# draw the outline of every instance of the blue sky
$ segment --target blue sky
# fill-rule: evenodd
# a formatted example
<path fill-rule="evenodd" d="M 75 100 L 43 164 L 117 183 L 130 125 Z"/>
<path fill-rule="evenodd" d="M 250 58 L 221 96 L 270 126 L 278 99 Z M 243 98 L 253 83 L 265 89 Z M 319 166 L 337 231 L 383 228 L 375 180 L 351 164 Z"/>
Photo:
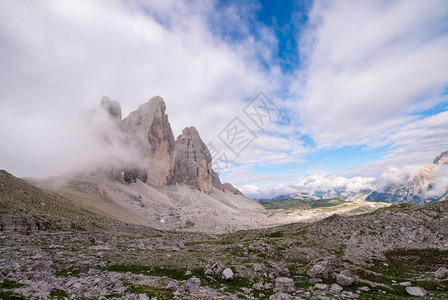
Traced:
<path fill-rule="evenodd" d="M 94 140 L 96 130 L 104 130 L 105 125 L 86 123 L 85 113 L 96 107 L 104 95 L 121 102 L 124 117 L 154 95 L 160 95 L 165 99 L 170 122 L 176 137 L 184 127 L 194 125 L 207 145 L 212 143 L 233 162 L 220 174 L 223 180 L 232 182 L 249 196 L 257 198 L 301 190 L 303 182 L 310 178 L 331 186 L 332 182 L 356 188 L 381 186 L 384 181 L 410 174 L 448 148 L 448 3 L 443 0 L 415 1 L 332 1 L 328 0 L 292 1 L 142 0 L 42 1 L 24 2 L 5 0 L 0 3 L 0 102 L 0 137 L 3 141 L 0 150 L 0 167 L 20 176 L 51 176 L 90 168 L 105 162 L 127 160 L 125 148 L 118 145 L 108 148 Z M 218 135 L 237 117 L 256 137 L 238 156 L 234 154 Z M 267 119 L 260 128 L 247 112 L 247 107 L 261 91 L 280 112 L 278 117 Z"/>

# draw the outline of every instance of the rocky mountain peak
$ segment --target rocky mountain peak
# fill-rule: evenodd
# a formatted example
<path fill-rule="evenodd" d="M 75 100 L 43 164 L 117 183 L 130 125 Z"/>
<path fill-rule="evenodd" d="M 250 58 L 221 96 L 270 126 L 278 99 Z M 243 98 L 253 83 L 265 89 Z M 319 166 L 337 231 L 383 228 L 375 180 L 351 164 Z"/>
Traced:
<path fill-rule="evenodd" d="M 448 164 L 448 151 L 444 151 L 446 152 L 442 152 L 439 156 L 437 156 L 433 163 L 436 164 Z"/>
<path fill-rule="evenodd" d="M 166 106 L 164 101 L 160 96 L 156 96 L 140 106 L 136 111 L 130 113 L 128 117 L 123 120 L 123 128 L 125 132 L 143 153 L 147 165 L 146 169 L 147 173 L 147 178 L 146 183 L 155 186 L 165 186 L 174 182 L 174 157 L 175 143 L 174 138 L 170 124 L 168 120 L 168 116 L 165 112 Z"/>
<path fill-rule="evenodd" d="M 181 135 L 176 140 L 175 178 L 178 183 L 186 184 L 195 188 L 197 188 L 204 192 L 209 192 L 213 189 L 212 166 L 212 158 L 208 149 L 200 137 L 198 132 L 195 127 L 188 127 L 183 130 Z"/>
<path fill-rule="evenodd" d="M 104 96 L 101 101 L 100 103 L 100 107 L 113 119 L 121 122 L 122 118 L 121 105 L 120 107 L 120 103 L 105 96 Z"/>

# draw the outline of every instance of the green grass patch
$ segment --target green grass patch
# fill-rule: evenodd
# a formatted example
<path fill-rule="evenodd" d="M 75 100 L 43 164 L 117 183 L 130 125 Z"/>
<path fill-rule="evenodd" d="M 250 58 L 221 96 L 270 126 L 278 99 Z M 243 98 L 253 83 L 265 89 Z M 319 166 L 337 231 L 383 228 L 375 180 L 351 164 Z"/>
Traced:
<path fill-rule="evenodd" d="M 268 237 L 273 238 L 282 238 L 284 235 L 284 233 L 279 231 L 277 232 L 273 232 L 269 234 L 268 233 Z"/>
<path fill-rule="evenodd" d="M 274 202 L 267 202 L 261 204 L 267 209 L 312 209 L 326 207 L 331 207 L 341 205 L 347 203 L 344 199 L 338 198 L 332 199 L 321 199 L 313 200 L 295 199 L 291 199 Z"/>
<path fill-rule="evenodd" d="M 1 283 L 0 284 L 0 288 L 5 289 L 10 289 L 19 288 L 23 286 L 23 284 L 18 283 L 14 281 L 6 279 L 3 279 L 5 280 Z"/>
<path fill-rule="evenodd" d="M 11 292 L 4 292 L 0 291 L 0 299 L 7 300 L 25 300 L 25 298 L 21 295 L 16 294 Z"/>
<path fill-rule="evenodd" d="M 58 299 L 61 299 L 68 298 L 68 296 L 66 292 L 62 290 L 58 289 L 52 289 L 50 293 L 50 297 Z"/>

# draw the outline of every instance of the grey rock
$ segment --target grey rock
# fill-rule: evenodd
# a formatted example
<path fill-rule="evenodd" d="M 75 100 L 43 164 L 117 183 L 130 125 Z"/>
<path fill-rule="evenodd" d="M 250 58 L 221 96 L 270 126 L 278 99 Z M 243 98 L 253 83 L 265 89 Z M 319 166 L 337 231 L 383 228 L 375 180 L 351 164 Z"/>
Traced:
<path fill-rule="evenodd" d="M 350 286 L 354 284 L 356 280 L 356 276 L 352 272 L 348 270 L 345 270 L 336 276 L 337 283 L 342 286 L 345 287 Z"/>
<path fill-rule="evenodd" d="M 448 269 L 445 267 L 440 267 L 435 273 L 435 277 L 438 279 L 444 279 L 448 278 Z"/>
<path fill-rule="evenodd" d="M 364 287 L 360 287 L 359 290 L 363 292 L 369 292 L 370 290 L 371 289 L 367 286 L 362 286 Z"/>
<path fill-rule="evenodd" d="M 410 282 L 400 282 L 399 285 L 401 286 L 408 287 L 412 286 L 412 283 Z"/>
<path fill-rule="evenodd" d="M 229 268 L 225 268 L 227 269 L 223 270 L 222 274 L 222 278 L 225 280 L 229 280 L 229 281 L 234 279 L 234 275 L 233 271 Z"/>
<path fill-rule="evenodd" d="M 420 287 L 406 287 L 406 291 L 409 295 L 414 296 L 421 297 L 425 297 L 427 293 L 428 292 L 424 289 Z"/>
<path fill-rule="evenodd" d="M 162 187 L 174 183 L 174 159 L 175 143 L 174 138 L 167 114 L 165 114 L 166 107 L 162 97 L 156 96 L 140 106 L 137 110 L 130 113 L 128 117 L 123 120 L 122 125 L 124 131 L 134 144 L 144 158 L 146 163 L 146 177 L 140 179 L 150 185 Z"/>
<path fill-rule="evenodd" d="M 31 219 L 26 217 L 16 216 L 5 214 L 0 214 L 0 230 L 11 231 L 19 231 L 23 232 L 40 230 L 44 229 L 48 229 L 52 227 L 52 225 L 50 222 Z"/>
<path fill-rule="evenodd" d="M 341 293 L 343 290 L 343 288 L 339 285 L 335 283 L 331 285 L 330 290 L 332 292 L 337 293 Z"/>
<path fill-rule="evenodd" d="M 337 258 L 328 258 L 324 260 L 313 266 L 307 273 L 308 276 L 314 278 L 321 278 L 326 279 L 335 277 L 335 270 L 341 266 L 341 261 Z"/>
<path fill-rule="evenodd" d="M 192 294 L 196 294 L 200 292 L 199 288 L 201 284 L 201 280 L 195 277 L 193 277 L 189 279 L 182 282 L 178 289 L 175 291 L 180 293 L 187 292 Z"/>
<path fill-rule="evenodd" d="M 175 161 L 175 171 L 174 173 L 176 182 L 187 185 L 207 193 L 212 191 L 213 187 L 213 182 L 212 157 L 208 149 L 201 139 L 197 130 L 193 127 L 188 127 L 183 130 L 181 135 L 177 137 L 175 145 L 176 156 Z M 215 177 L 215 185 L 218 185 L 217 180 Z"/>
<path fill-rule="evenodd" d="M 173 280 L 173 281 L 170 282 L 166 287 L 167 290 L 172 292 L 176 291 L 179 287 L 180 286 L 179 282 Z"/>
<path fill-rule="evenodd" d="M 327 291 L 330 290 L 330 286 L 328 284 L 316 283 L 314 286 L 315 289 L 323 291 Z"/>
<path fill-rule="evenodd" d="M 231 184 L 229 183 L 224 183 L 223 185 L 222 183 L 223 190 L 227 192 L 227 191 L 236 195 L 241 194 L 242 196 L 242 192 L 240 191 Z"/>
<path fill-rule="evenodd" d="M 222 191 L 226 191 L 224 189 L 224 187 L 220 180 L 219 175 L 219 174 L 212 169 L 211 171 L 212 179 L 212 185 L 216 188 Z"/>
<path fill-rule="evenodd" d="M 322 283 L 323 280 L 320 278 L 310 278 L 308 281 L 309 284 L 313 285 L 317 283 Z"/>
<path fill-rule="evenodd" d="M 275 286 L 274 291 L 279 292 L 289 293 L 293 293 L 297 290 L 296 289 L 293 279 L 285 277 L 280 277 L 275 279 Z"/>
<path fill-rule="evenodd" d="M 270 300 L 292 300 L 292 297 L 291 296 L 287 294 L 282 292 L 277 292 L 279 293 L 275 293 L 275 294 L 270 296 L 269 299 Z"/>
<path fill-rule="evenodd" d="M 290 272 L 285 262 L 281 261 L 283 262 L 273 263 L 271 263 L 272 267 L 273 267 L 274 273 L 276 277 L 290 277 Z"/>
<path fill-rule="evenodd" d="M 262 282 L 257 282 L 259 283 L 255 283 L 252 288 L 256 291 L 260 291 L 264 289 L 264 286 Z"/>

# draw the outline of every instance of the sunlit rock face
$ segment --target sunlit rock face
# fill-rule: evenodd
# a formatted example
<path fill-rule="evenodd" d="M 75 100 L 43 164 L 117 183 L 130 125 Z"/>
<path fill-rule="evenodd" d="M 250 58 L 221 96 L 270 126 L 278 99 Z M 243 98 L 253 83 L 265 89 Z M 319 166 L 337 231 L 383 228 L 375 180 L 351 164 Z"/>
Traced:
<path fill-rule="evenodd" d="M 138 149 L 142 152 L 145 159 L 146 167 L 146 182 L 147 184 L 159 187 L 174 183 L 174 159 L 175 143 L 174 138 L 167 114 L 165 112 L 166 108 L 165 103 L 161 97 L 157 96 L 145 103 L 123 120 L 123 131 L 127 134 Z"/>

